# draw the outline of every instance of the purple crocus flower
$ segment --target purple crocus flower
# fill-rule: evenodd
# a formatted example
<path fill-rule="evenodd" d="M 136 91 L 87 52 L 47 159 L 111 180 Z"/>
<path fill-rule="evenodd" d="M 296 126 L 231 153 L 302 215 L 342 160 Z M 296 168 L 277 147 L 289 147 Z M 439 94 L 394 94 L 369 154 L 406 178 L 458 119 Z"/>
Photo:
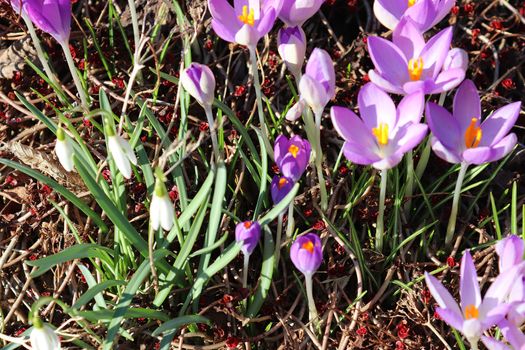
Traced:
<path fill-rule="evenodd" d="M 521 350 L 525 348 L 525 336 L 518 327 L 514 325 L 506 320 L 502 320 L 498 325 L 504 337 L 508 341 L 509 345 L 491 338 L 482 335 L 482 341 L 485 346 L 490 350 Z"/>
<path fill-rule="evenodd" d="M 424 97 L 422 93 L 418 92 L 404 97 L 397 108 L 389 95 L 372 83 L 368 83 L 359 91 L 358 102 L 361 118 L 347 108 L 334 106 L 331 111 L 332 122 L 336 130 L 345 141 L 343 151 L 347 159 L 355 163 L 363 165 L 371 165 L 377 169 L 383 170 L 392 168 L 400 162 L 404 154 L 418 145 L 427 134 L 427 126 L 418 122 L 421 118 L 424 105 Z"/>
<path fill-rule="evenodd" d="M 284 177 L 285 177 L 295 182 L 299 180 L 304 172 L 309 162 L 311 151 L 311 147 L 309 142 L 296 135 L 289 139 L 283 135 L 277 137 L 274 146 L 274 153 L 275 161 Z"/>
<path fill-rule="evenodd" d="M 455 0 L 375 0 L 373 8 L 376 18 L 387 28 L 394 30 L 400 21 L 404 16 L 410 18 L 416 25 L 420 31 L 425 32 L 440 22 L 451 10 L 455 3 Z"/>
<path fill-rule="evenodd" d="M 306 37 L 304 32 L 300 26 L 296 26 L 294 27 L 285 27 L 280 29 L 278 35 L 278 51 L 288 70 L 293 74 L 296 79 L 300 77 L 306 51 Z"/>
<path fill-rule="evenodd" d="M 208 0 L 208 4 L 212 17 L 212 26 L 216 34 L 224 40 L 230 42 L 235 42 L 239 44 L 254 48 L 261 37 L 265 35 L 270 31 L 281 8 L 283 0 L 234 0 L 234 8 L 229 4 L 227 0 Z"/>
<path fill-rule="evenodd" d="M 369 71 L 370 80 L 388 92 L 398 94 L 407 94 L 417 91 L 422 91 L 426 94 L 435 94 L 453 89 L 461 83 L 465 76 L 465 69 L 456 65 L 449 66 L 448 69 L 443 69 L 445 60 L 449 54 L 453 31 L 452 26 L 444 29 L 425 43 L 423 35 L 408 17 L 404 17 L 394 31 L 392 42 L 377 36 L 368 37 L 368 47 L 371 58 L 375 66 L 374 70 Z"/>
<path fill-rule="evenodd" d="M 325 0 L 284 0 L 283 3 L 282 8 L 278 15 L 281 20 L 288 26 L 299 26 L 301 25 L 318 11 Z"/>
<path fill-rule="evenodd" d="M 425 272 L 425 277 L 426 283 L 431 293 L 439 306 L 436 311 L 440 317 L 448 324 L 462 333 L 471 344 L 477 344 L 482 334 L 494 325 L 503 320 L 511 305 L 501 302 L 501 300 L 506 298 L 511 290 L 512 282 L 521 275 L 523 264 L 515 267 L 510 270 L 500 274 L 494 281 L 489 288 L 482 299 L 476 273 L 475 267 L 469 251 L 466 251 L 461 261 L 460 278 L 460 288 L 461 308 L 456 302 L 452 296 L 448 291 L 436 278 Z"/>
<path fill-rule="evenodd" d="M 332 61 L 329 54 L 323 49 L 315 48 L 311 54 L 306 67 L 305 73 L 302 77 L 299 84 L 300 101 L 289 110 L 286 116 L 286 119 L 293 121 L 300 117 L 304 108 L 307 104 L 312 110 L 316 116 L 323 112 L 324 108 L 335 95 L 335 72 Z"/>
<path fill-rule="evenodd" d="M 452 116 L 445 108 L 429 102 L 426 108 L 426 117 L 433 136 L 431 140 L 433 150 L 439 157 L 451 163 L 480 164 L 496 161 L 502 158 L 510 152 L 516 144 L 517 138 L 515 134 L 508 134 L 519 116 L 521 102 L 512 103 L 495 111 L 481 123 L 481 109 L 480 98 L 474 83 L 467 79 L 460 87 L 455 96 Z"/>
<path fill-rule="evenodd" d="M 272 200 L 274 204 L 278 204 L 290 191 L 294 187 L 294 182 L 293 180 L 283 176 L 282 177 L 274 176 L 271 183 L 270 189 Z"/>
<path fill-rule="evenodd" d="M 66 44 L 69 40 L 71 25 L 71 0 L 23 0 L 23 8 L 27 13 L 32 22 L 40 29 L 54 37 L 62 45 Z M 19 0 L 12 0 L 12 4 L 17 1 Z M 17 5 L 13 5 L 14 9 Z"/>
<path fill-rule="evenodd" d="M 237 224 L 235 231 L 235 237 L 237 242 L 242 245 L 241 249 L 245 255 L 249 256 L 253 251 L 257 245 L 259 241 L 261 234 L 261 228 L 260 224 L 256 221 L 245 221 Z"/>
<path fill-rule="evenodd" d="M 209 108 L 213 104 L 215 85 L 216 85 L 215 78 L 210 68 L 205 65 L 193 62 L 189 67 L 184 70 L 181 76 L 181 82 L 185 90 L 192 96 L 205 108 Z"/>
<path fill-rule="evenodd" d="M 310 233 L 299 237 L 295 240 L 290 249 L 290 257 L 295 267 L 305 275 L 311 277 L 317 270 L 321 264 L 323 258 L 321 241 L 318 235 Z"/>

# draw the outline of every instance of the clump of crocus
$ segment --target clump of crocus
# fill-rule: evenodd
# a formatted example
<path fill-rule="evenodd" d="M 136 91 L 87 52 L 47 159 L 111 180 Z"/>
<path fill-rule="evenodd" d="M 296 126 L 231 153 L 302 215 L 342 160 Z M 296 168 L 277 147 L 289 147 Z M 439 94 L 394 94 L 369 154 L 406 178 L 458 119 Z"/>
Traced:
<path fill-rule="evenodd" d="M 69 172 L 74 169 L 73 154 L 73 142 L 70 137 L 69 137 L 61 126 L 58 126 L 56 133 L 57 138 L 55 146 L 55 153 L 59 161 L 64 169 Z"/>
<path fill-rule="evenodd" d="M 200 105 L 204 108 L 209 126 L 214 153 L 217 161 L 220 159 L 220 151 L 217 139 L 214 120 L 212 112 L 212 107 L 214 100 L 214 92 L 216 84 L 215 78 L 211 70 L 208 66 L 193 62 L 188 68 L 184 70 L 181 76 L 181 82 L 184 88 L 191 96 L 195 98 Z"/>
<path fill-rule="evenodd" d="M 518 265 L 507 271 L 500 271 L 500 275 L 496 278 L 482 298 L 475 268 L 470 252 L 466 251 L 461 261 L 460 278 L 460 288 L 461 308 L 456 302 L 452 296 L 442 284 L 434 277 L 425 272 L 426 284 L 439 306 L 436 311 L 442 320 L 462 333 L 469 342 L 472 349 L 478 350 L 478 342 L 485 331 L 504 319 L 511 305 L 503 302 L 508 296 L 511 290 L 513 281 L 522 276 L 523 264 Z"/>
<path fill-rule="evenodd" d="M 37 315 L 33 321 L 33 328 L 30 334 L 30 340 L 32 349 L 37 350 L 60 350 L 61 348 L 60 339 L 52 328 L 48 325 L 43 323 L 41 319 Z"/>
<path fill-rule="evenodd" d="M 368 47 L 375 69 L 369 71 L 370 80 L 387 92 L 398 94 L 409 94 L 416 91 L 421 91 L 427 94 L 435 94 L 451 90 L 460 84 L 465 77 L 465 67 L 454 65 L 450 65 L 444 69 L 444 62 L 449 54 L 453 31 L 452 27 L 446 28 L 433 37 L 426 44 L 422 33 L 408 17 L 404 17 L 393 32 L 392 42 L 377 36 L 369 36 L 368 41 Z"/>
<path fill-rule="evenodd" d="M 290 179 L 294 182 L 298 181 L 303 174 L 309 162 L 311 151 L 310 143 L 307 140 L 303 140 L 301 137 L 296 135 L 289 139 L 283 135 L 279 135 L 274 144 L 274 151 L 275 161 L 284 177 Z"/>
<path fill-rule="evenodd" d="M 107 144 L 108 152 L 114 160 L 115 164 L 121 173 L 126 179 L 130 179 L 132 173 L 131 164 L 137 165 L 137 159 L 128 141 L 123 138 L 119 135 L 117 135 L 113 127 L 110 122 L 106 120 L 105 125 L 106 134 L 107 138 Z"/>
<path fill-rule="evenodd" d="M 300 26 L 307 20 L 315 14 L 320 8 L 324 1 L 325 0 L 284 0 L 282 6 L 281 10 L 278 14 L 280 19 L 288 26 Z"/>
<path fill-rule="evenodd" d="M 298 83 L 301 77 L 301 73 L 306 51 L 306 37 L 304 32 L 300 26 L 296 26 L 294 27 L 285 27 L 280 29 L 278 35 L 278 51 L 283 61 L 288 69 L 293 75 Z"/>
<path fill-rule="evenodd" d="M 309 317 L 311 322 L 317 322 L 317 312 L 313 295 L 313 289 L 312 276 L 317 271 L 321 264 L 323 259 L 322 246 L 319 236 L 313 233 L 309 233 L 297 238 L 292 245 L 290 249 L 290 257 L 295 267 L 305 275 L 305 282 L 309 311 Z"/>
<path fill-rule="evenodd" d="M 400 21 L 404 16 L 410 18 L 415 24 L 420 31 L 425 32 L 440 22 L 451 10 L 455 3 L 455 0 L 375 0 L 373 8 L 376 18 L 387 28 L 394 30 Z"/>
<path fill-rule="evenodd" d="M 241 250 L 243 251 L 244 259 L 243 279 L 242 282 L 245 289 L 247 285 L 248 268 L 250 256 L 257 245 L 260 239 L 261 233 L 261 227 L 258 221 L 245 221 L 237 224 L 235 231 L 235 236 L 236 240 L 241 246 Z"/>
<path fill-rule="evenodd" d="M 165 185 L 165 177 L 160 168 L 156 168 L 156 179 L 152 197 L 150 207 L 150 224 L 152 229 L 156 231 L 161 227 L 168 232 L 171 229 L 174 223 L 174 208 Z"/>
<path fill-rule="evenodd" d="M 345 141 L 343 151 L 346 158 L 354 163 L 364 165 L 370 165 L 382 171 L 381 176 L 380 199 L 376 233 L 376 249 L 382 250 L 384 225 L 383 221 L 385 196 L 386 192 L 387 170 L 392 168 L 398 164 L 406 152 L 410 151 L 422 141 L 427 132 L 427 126 L 420 123 L 424 106 L 424 96 L 422 92 L 417 92 L 404 97 L 397 108 L 389 95 L 372 83 L 368 83 L 359 91 L 358 102 L 361 119 L 349 109 L 342 107 L 332 107 L 331 116 L 334 127 L 339 134 Z"/>
<path fill-rule="evenodd" d="M 469 164 L 480 164 L 497 161 L 507 155 L 515 147 L 517 140 L 516 134 L 508 133 L 514 125 L 519 115 L 521 102 L 512 103 L 495 111 L 482 122 L 480 97 L 473 82 L 467 79 L 460 87 L 456 93 L 453 105 L 453 115 L 444 108 L 431 102 L 427 103 L 426 112 L 427 121 L 432 133 L 431 144 L 434 151 L 439 157 L 451 163 L 460 163 L 461 165 L 455 188 L 451 215 L 447 229 L 446 243 L 450 243 L 453 237 L 459 205 L 460 189 Z"/>

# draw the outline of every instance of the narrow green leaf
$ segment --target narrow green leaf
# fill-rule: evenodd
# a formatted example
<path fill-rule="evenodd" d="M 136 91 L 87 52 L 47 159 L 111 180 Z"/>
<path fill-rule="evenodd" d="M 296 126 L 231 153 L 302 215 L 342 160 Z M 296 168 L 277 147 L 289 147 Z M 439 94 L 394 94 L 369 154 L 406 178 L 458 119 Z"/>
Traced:
<path fill-rule="evenodd" d="M 188 324 L 197 323 L 201 323 L 209 325 L 211 324 L 209 320 L 203 316 L 197 315 L 187 315 L 172 319 L 164 323 L 159 327 L 153 331 L 152 335 L 154 337 L 166 332 L 175 332 L 181 327 Z"/>
<path fill-rule="evenodd" d="M 76 302 L 70 307 L 73 309 L 79 309 L 85 305 L 89 302 L 94 298 L 96 299 L 99 295 L 103 300 L 102 292 L 107 289 L 117 286 L 125 285 L 126 283 L 125 281 L 117 280 L 108 280 L 94 285 L 90 285 L 88 290 L 78 298 Z M 97 302 L 97 304 L 100 308 L 102 303 Z M 104 303 L 105 305 L 105 300 Z"/>

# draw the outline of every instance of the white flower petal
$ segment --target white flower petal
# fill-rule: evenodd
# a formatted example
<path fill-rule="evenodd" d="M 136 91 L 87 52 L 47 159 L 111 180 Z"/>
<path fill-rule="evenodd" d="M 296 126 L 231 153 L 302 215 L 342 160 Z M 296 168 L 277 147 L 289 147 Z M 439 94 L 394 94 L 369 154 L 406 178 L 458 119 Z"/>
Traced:
<path fill-rule="evenodd" d="M 57 139 L 55 147 L 55 153 L 59 161 L 65 170 L 69 172 L 74 169 L 73 156 L 73 145 L 71 140 L 67 136 L 65 140 L 61 141 Z"/>

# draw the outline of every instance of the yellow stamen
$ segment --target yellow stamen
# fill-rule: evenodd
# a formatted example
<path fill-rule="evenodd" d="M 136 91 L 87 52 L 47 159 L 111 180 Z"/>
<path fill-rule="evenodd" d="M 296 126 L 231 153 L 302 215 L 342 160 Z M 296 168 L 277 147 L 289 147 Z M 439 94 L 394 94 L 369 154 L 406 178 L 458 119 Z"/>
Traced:
<path fill-rule="evenodd" d="M 372 132 L 377 139 L 378 143 L 383 146 L 387 145 L 388 144 L 388 140 L 389 130 L 388 125 L 385 123 L 380 123 L 378 127 L 372 129 Z"/>
<path fill-rule="evenodd" d="M 306 250 L 311 254 L 313 253 L 314 249 L 314 244 L 310 241 L 306 241 L 308 242 L 303 243 L 301 247 L 301 248 Z"/>
<path fill-rule="evenodd" d="M 298 147 L 295 145 L 291 145 L 288 150 L 289 152 L 290 153 L 291 153 L 294 158 L 297 158 L 297 155 L 299 151 L 299 147 Z"/>
<path fill-rule="evenodd" d="M 247 230 L 248 229 L 252 226 L 252 222 L 251 221 L 248 221 L 244 222 L 244 226 Z"/>
<path fill-rule="evenodd" d="M 465 133 L 465 144 L 467 148 L 474 148 L 478 146 L 481 140 L 482 136 L 482 131 L 481 127 L 477 125 L 478 118 L 472 118 L 470 124 Z"/>
<path fill-rule="evenodd" d="M 254 26 L 255 18 L 254 20 L 255 14 L 253 9 L 250 9 L 249 13 L 248 11 L 248 6 L 246 5 L 244 5 L 242 11 L 242 15 L 238 16 L 238 17 L 240 21 L 253 27 Z"/>
<path fill-rule="evenodd" d="M 465 309 L 465 319 L 468 320 L 473 319 L 477 319 L 479 316 L 479 311 L 474 305 L 470 304 L 471 305 L 467 305 Z"/>
<path fill-rule="evenodd" d="M 416 81 L 420 79 L 423 72 L 423 61 L 422 57 L 417 59 L 410 59 L 409 63 L 408 64 L 408 70 L 410 78 L 412 81 Z"/>
<path fill-rule="evenodd" d="M 278 184 L 278 188 L 279 190 L 283 188 L 288 182 L 288 180 L 286 178 L 282 177 L 279 180 Z"/>
<path fill-rule="evenodd" d="M 413 6 L 416 2 L 418 0 L 408 0 L 408 7 L 409 7 Z"/>

